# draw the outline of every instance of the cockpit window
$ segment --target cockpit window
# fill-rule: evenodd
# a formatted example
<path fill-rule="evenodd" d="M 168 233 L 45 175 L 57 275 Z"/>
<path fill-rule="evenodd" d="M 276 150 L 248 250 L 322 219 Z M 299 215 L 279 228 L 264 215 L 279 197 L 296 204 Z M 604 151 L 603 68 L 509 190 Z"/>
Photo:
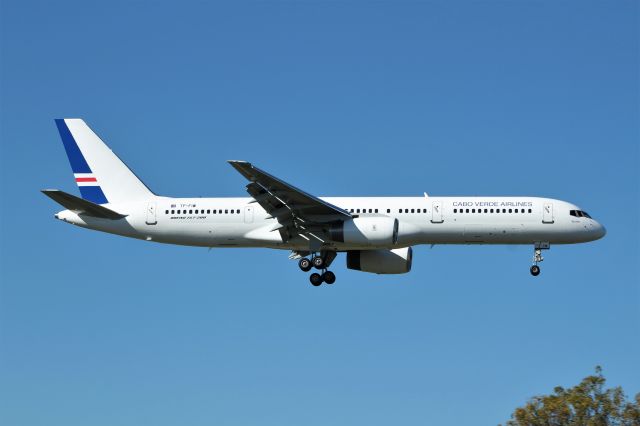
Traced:
<path fill-rule="evenodd" d="M 591 217 L 587 212 L 578 210 L 571 210 L 570 212 L 570 216 L 591 218 Z"/>

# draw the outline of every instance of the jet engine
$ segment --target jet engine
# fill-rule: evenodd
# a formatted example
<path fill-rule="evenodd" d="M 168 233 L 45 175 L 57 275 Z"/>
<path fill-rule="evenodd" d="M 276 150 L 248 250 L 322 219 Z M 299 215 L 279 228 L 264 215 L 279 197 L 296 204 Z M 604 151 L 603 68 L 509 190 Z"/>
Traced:
<path fill-rule="evenodd" d="M 400 274 L 410 272 L 412 264 L 412 247 L 389 250 L 373 250 L 351 251 L 347 251 L 347 268 L 360 271 L 381 274 Z"/>
<path fill-rule="evenodd" d="M 333 241 L 350 244 L 365 245 L 392 245 L 397 243 L 398 237 L 398 220 L 390 217 L 356 217 L 356 218 L 345 221 L 331 227 L 329 231 L 330 236 Z"/>

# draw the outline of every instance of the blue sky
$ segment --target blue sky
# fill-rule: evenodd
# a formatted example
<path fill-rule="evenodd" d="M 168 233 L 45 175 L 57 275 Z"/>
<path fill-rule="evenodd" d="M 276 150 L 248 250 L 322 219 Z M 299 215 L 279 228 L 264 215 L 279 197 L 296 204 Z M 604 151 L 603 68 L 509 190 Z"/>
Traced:
<path fill-rule="evenodd" d="M 346 2 L 41 2 L 4 0 L 1 7 L 0 173 L 2 193 L 0 215 L 0 423 L 15 425 L 153 425 L 498 424 L 530 396 L 574 384 L 600 364 L 611 385 L 622 385 L 629 395 L 640 391 L 640 250 L 639 9 L 636 1 Z M 285 252 L 262 250 L 216 250 L 158 245 L 65 226 L 51 217 L 60 208 L 37 191 L 52 187 L 77 193 L 53 118 L 83 117 L 156 193 L 173 196 L 244 196 L 244 180 L 224 160 L 245 159 L 316 195 L 536 195 L 564 199 L 579 205 L 608 227 L 607 238 L 591 244 L 552 247 L 537 279 L 529 275 L 531 247 L 436 246 L 416 248 L 412 273 L 401 276 L 377 276 L 346 270 L 343 256 L 335 261 L 336 285 L 313 288 Z"/>

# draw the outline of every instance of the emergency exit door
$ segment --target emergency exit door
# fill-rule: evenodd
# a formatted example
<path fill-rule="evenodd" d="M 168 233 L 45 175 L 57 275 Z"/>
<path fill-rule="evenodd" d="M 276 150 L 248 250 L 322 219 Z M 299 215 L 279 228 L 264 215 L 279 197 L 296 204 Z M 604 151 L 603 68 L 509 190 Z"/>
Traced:
<path fill-rule="evenodd" d="M 150 202 L 147 204 L 146 219 L 146 224 L 149 225 L 153 225 L 157 224 L 156 211 L 156 203 L 154 202 Z"/>

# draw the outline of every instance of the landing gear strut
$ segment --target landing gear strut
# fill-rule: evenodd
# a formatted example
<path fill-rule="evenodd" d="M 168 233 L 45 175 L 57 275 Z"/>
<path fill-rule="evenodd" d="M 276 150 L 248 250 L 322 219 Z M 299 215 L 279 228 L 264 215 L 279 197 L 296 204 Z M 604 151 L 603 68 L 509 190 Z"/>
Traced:
<path fill-rule="evenodd" d="M 536 276 L 540 275 L 541 270 L 537 263 L 544 261 L 542 254 L 542 250 L 551 248 L 549 242 L 536 242 L 534 245 L 534 249 L 533 264 L 530 269 L 531 275 Z"/>
<path fill-rule="evenodd" d="M 326 270 L 330 265 L 336 256 L 336 251 L 323 251 L 318 255 L 314 255 L 310 258 L 301 258 L 298 263 L 299 266 L 302 271 L 307 272 L 313 268 L 321 270 L 321 273 L 314 272 L 308 278 L 313 286 L 320 286 L 323 282 L 327 284 L 333 284 L 336 280 L 336 276 L 333 272 Z"/>

